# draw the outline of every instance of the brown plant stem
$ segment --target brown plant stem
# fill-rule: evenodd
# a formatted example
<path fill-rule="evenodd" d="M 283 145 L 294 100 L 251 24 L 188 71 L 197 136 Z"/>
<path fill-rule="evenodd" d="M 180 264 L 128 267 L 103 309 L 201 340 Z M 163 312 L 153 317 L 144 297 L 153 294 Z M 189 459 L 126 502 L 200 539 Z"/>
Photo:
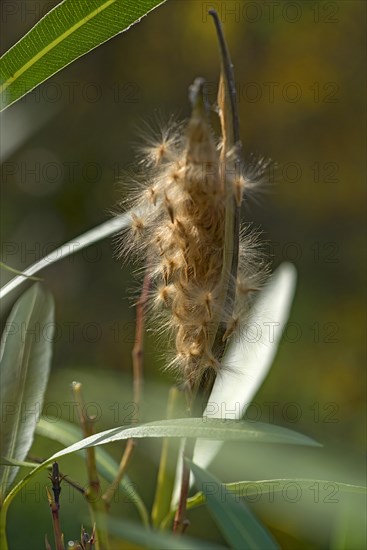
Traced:
<path fill-rule="evenodd" d="M 47 489 L 48 500 L 52 516 L 54 536 L 55 542 L 56 550 L 64 550 L 63 536 L 60 524 L 59 511 L 59 503 L 55 501 L 51 494 L 49 490 Z"/>
<path fill-rule="evenodd" d="M 182 451 L 182 467 L 180 493 L 177 509 L 174 517 L 173 528 L 173 532 L 176 534 L 183 534 L 189 525 L 189 522 L 186 517 L 187 500 L 190 486 L 190 469 L 186 460 L 185 459 L 192 460 L 196 441 L 196 439 L 190 438 L 184 439 L 184 445 Z M 198 391 L 198 387 L 190 387 L 185 384 L 184 389 L 186 400 L 188 416 L 193 416 L 194 408 L 197 403 Z"/>
<path fill-rule="evenodd" d="M 186 528 L 189 526 L 189 522 L 186 517 L 186 507 L 189 490 L 190 473 L 190 469 L 185 459 L 192 459 L 196 440 L 191 438 L 185 440 L 182 456 L 182 471 L 180 495 L 178 505 L 173 524 L 173 532 L 177 534 L 181 534 L 185 532 Z"/>
<path fill-rule="evenodd" d="M 144 321 L 145 305 L 147 301 L 151 284 L 150 269 L 149 262 L 148 264 L 145 273 L 142 290 L 136 306 L 136 328 L 135 343 L 132 351 L 133 373 L 133 391 L 134 401 L 138 409 L 141 402 L 141 398 L 143 382 L 143 369 L 144 337 Z"/>
<path fill-rule="evenodd" d="M 82 394 L 82 384 L 78 382 L 72 382 L 72 390 L 74 398 L 77 404 L 77 408 L 79 421 L 83 434 L 85 438 L 94 434 L 93 419 L 85 415 L 85 403 Z M 100 486 L 97 470 L 94 447 L 89 447 L 86 449 L 87 459 L 87 466 L 88 478 L 90 486 L 90 490 L 94 492 L 99 492 Z"/>
<path fill-rule="evenodd" d="M 86 492 L 84 488 L 77 482 L 73 480 L 68 476 L 64 475 L 60 470 L 59 472 L 60 478 L 61 480 L 75 489 L 84 496 L 86 496 Z M 46 460 L 43 458 L 37 457 L 33 455 L 30 454 L 26 456 L 29 460 L 35 463 L 41 464 Z M 52 466 L 50 466 L 46 468 L 50 471 L 52 470 Z"/>
<path fill-rule="evenodd" d="M 148 298 L 151 281 L 149 270 L 149 264 L 146 269 L 141 293 L 138 301 L 136 305 L 136 324 L 135 343 L 132 352 L 133 374 L 133 399 L 138 411 L 141 402 L 141 398 L 143 382 L 144 326 L 144 321 L 145 305 Z M 109 507 L 131 460 L 136 444 L 135 439 L 129 439 L 127 443 L 119 465 L 118 472 L 114 480 L 103 495 L 103 499 L 107 507 Z"/>
<path fill-rule="evenodd" d="M 126 446 L 119 465 L 118 472 L 115 478 L 111 484 L 107 489 L 103 495 L 103 499 L 107 507 L 110 506 L 115 494 L 118 489 L 120 482 L 124 475 L 130 462 L 136 443 L 134 439 L 128 439 Z"/>
<path fill-rule="evenodd" d="M 51 506 L 51 510 L 52 514 L 54 530 L 55 540 L 56 549 L 59 550 L 64 550 L 63 537 L 61 530 L 58 511 L 59 513 L 59 506 L 55 503 L 54 502 Z"/>
<path fill-rule="evenodd" d="M 91 515 L 94 523 L 98 514 L 98 524 L 96 528 L 97 533 L 96 540 L 96 550 L 108 550 L 109 544 L 107 528 L 103 520 L 106 515 L 106 506 L 100 494 L 100 484 L 96 465 L 95 450 L 93 446 L 86 449 L 87 457 L 86 461 L 88 480 L 88 488 L 85 494 L 88 502 Z M 94 433 L 94 429 L 93 425 L 94 419 L 89 417 L 85 413 L 85 403 L 82 394 L 82 384 L 78 382 L 72 382 L 72 390 L 77 406 L 79 421 L 84 437 L 88 437 Z"/>

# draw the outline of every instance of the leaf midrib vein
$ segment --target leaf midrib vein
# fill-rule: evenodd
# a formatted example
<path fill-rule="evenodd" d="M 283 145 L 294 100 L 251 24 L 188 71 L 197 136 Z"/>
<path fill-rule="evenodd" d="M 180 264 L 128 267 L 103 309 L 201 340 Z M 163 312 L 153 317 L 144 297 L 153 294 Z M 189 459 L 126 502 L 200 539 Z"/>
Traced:
<path fill-rule="evenodd" d="M 104 5 L 102 5 L 97 8 L 87 16 L 82 19 L 67 30 L 51 42 L 34 56 L 17 71 L 2 85 L 0 87 L 0 94 L 4 91 L 32 66 L 46 55 L 59 44 L 75 32 L 81 27 L 118 0 L 107 0 Z"/>

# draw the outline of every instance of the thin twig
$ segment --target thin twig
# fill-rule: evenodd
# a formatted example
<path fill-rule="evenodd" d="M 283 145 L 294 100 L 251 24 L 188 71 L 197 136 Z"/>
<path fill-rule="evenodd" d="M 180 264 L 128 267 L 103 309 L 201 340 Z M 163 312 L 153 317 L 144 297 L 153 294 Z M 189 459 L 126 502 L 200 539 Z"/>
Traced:
<path fill-rule="evenodd" d="M 91 436 L 94 432 L 93 423 L 93 419 L 87 416 L 85 413 L 86 408 L 82 394 L 82 384 L 78 382 L 72 382 L 72 390 L 74 398 L 77 404 L 77 406 L 79 421 L 83 434 L 84 438 Z M 87 467 L 89 486 L 89 490 L 93 493 L 98 494 L 100 487 L 96 463 L 95 452 L 94 447 L 89 447 L 86 449 L 87 459 Z"/>
<path fill-rule="evenodd" d="M 189 522 L 186 517 L 186 508 L 190 485 L 190 469 L 185 459 L 192 460 L 196 441 L 196 439 L 188 438 L 184 441 L 184 445 L 182 451 L 182 468 L 180 492 L 177 510 L 174 517 L 173 528 L 173 532 L 176 534 L 183 534 L 189 525 Z M 197 396 L 196 389 L 194 395 L 187 385 L 184 390 L 186 395 L 188 416 L 192 416 Z"/>
<path fill-rule="evenodd" d="M 148 298 L 151 281 L 149 263 L 146 268 L 142 289 L 139 299 L 136 305 L 136 326 L 135 343 L 132 352 L 133 374 L 133 399 L 137 409 L 139 410 L 141 399 L 143 380 L 144 326 L 144 321 L 145 305 Z M 129 464 L 136 445 L 136 441 L 130 438 L 127 443 L 121 459 L 117 475 L 112 483 L 103 495 L 103 499 L 107 507 L 109 507 Z"/>
<path fill-rule="evenodd" d="M 177 459 L 179 455 L 179 441 L 174 438 L 164 438 L 162 444 L 162 448 L 154 499 L 151 516 L 152 518 L 153 527 L 158 528 L 170 510 L 175 481 L 175 476 L 177 468 Z M 166 417 L 168 419 L 176 418 L 182 416 L 181 412 L 182 406 L 182 393 L 177 386 L 172 386 L 169 392 Z"/>
<path fill-rule="evenodd" d="M 64 550 L 63 536 L 60 524 L 59 511 L 59 502 L 55 502 L 55 501 L 47 487 L 46 489 L 50 508 L 52 516 L 54 535 L 56 550 Z"/>
<path fill-rule="evenodd" d="M 134 402 L 138 410 L 140 406 L 143 382 L 143 364 L 144 342 L 144 319 L 145 307 L 148 297 L 151 284 L 150 268 L 148 263 L 145 273 L 143 284 L 142 291 L 136 306 L 136 328 L 135 343 L 132 351 L 133 373 L 133 396 Z"/>
<path fill-rule="evenodd" d="M 186 517 L 186 507 L 189 490 L 190 473 L 190 469 L 185 459 L 185 458 L 192 459 L 196 439 L 189 438 L 191 439 L 186 439 L 182 455 L 182 467 L 181 488 L 177 511 L 176 512 L 173 525 L 173 533 L 180 534 L 184 533 L 189 524 L 189 522 Z"/>
<path fill-rule="evenodd" d="M 118 489 L 120 482 L 124 475 L 130 462 L 136 443 L 134 439 L 128 439 L 125 449 L 120 462 L 118 472 L 115 478 L 109 487 L 108 487 L 103 496 L 103 499 L 107 507 L 110 506 L 115 494 Z"/>
<path fill-rule="evenodd" d="M 77 482 L 72 479 L 67 475 L 64 475 L 60 470 L 59 472 L 60 478 L 61 480 L 75 489 L 84 496 L 86 496 L 86 492 L 84 488 Z M 29 454 L 28 456 L 27 454 L 27 459 L 33 462 L 38 464 L 42 464 L 46 459 L 34 456 L 34 455 Z M 46 470 L 52 471 L 52 466 L 48 466 Z"/>
<path fill-rule="evenodd" d="M 85 494 L 87 499 L 91 516 L 94 523 L 97 515 L 99 516 L 98 523 L 96 527 L 97 532 L 96 541 L 96 550 L 108 550 L 109 546 L 108 532 L 105 524 L 106 510 L 105 502 L 101 499 L 100 490 L 100 484 L 97 469 L 95 453 L 94 447 L 89 447 L 86 449 L 87 455 L 87 462 L 88 488 Z M 78 382 L 73 382 L 72 387 L 73 395 L 76 402 L 79 418 L 79 422 L 83 432 L 84 438 L 94 434 L 94 429 L 93 425 L 94 419 L 89 417 L 85 413 L 85 403 L 82 394 L 82 384 Z"/>

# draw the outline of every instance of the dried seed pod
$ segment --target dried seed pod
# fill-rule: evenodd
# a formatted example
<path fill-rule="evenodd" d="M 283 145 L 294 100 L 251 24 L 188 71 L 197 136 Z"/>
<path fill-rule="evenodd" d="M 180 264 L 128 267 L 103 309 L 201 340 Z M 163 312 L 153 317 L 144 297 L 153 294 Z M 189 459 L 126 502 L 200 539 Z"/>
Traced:
<path fill-rule="evenodd" d="M 186 126 L 170 124 L 170 128 L 161 132 L 162 141 L 151 140 L 142 150 L 146 155 L 144 166 L 144 183 L 133 204 L 131 231 L 133 244 L 126 247 L 136 252 L 138 259 L 145 257 L 153 284 L 152 296 L 154 325 L 159 324 L 158 330 L 170 330 L 175 336 L 175 356 L 167 367 L 175 369 L 190 391 L 195 393 L 203 379 L 212 381 L 218 371 L 226 342 L 235 331 L 245 311 L 250 293 L 258 289 L 261 281 L 258 269 L 264 264 L 259 260 L 254 239 L 247 236 L 240 247 L 240 206 L 247 187 L 252 185 L 245 175 L 240 157 L 241 150 L 235 101 L 235 88 L 231 64 L 218 18 L 215 19 L 221 49 L 222 69 L 218 100 L 222 134 L 218 140 L 214 137 L 205 100 L 205 81 L 198 77 L 188 91 L 193 111 Z"/>

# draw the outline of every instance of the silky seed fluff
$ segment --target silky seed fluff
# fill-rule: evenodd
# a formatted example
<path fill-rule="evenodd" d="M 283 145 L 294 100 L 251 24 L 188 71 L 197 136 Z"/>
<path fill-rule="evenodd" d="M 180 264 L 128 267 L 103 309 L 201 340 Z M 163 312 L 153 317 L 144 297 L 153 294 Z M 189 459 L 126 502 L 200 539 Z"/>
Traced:
<path fill-rule="evenodd" d="M 219 323 L 225 322 L 226 327 L 223 342 L 238 330 L 240 319 L 246 314 L 249 295 L 258 288 L 262 278 L 262 263 L 257 251 L 256 239 L 250 235 L 241 234 L 238 272 L 234 282 L 236 286 L 235 302 L 228 311 L 223 299 L 223 285 L 227 285 L 232 274 L 223 272 L 226 206 L 235 199 L 239 205 L 247 187 L 252 188 L 254 183 L 244 176 L 244 170 L 226 170 L 221 159 L 222 138 L 219 142 L 214 138 L 203 96 L 204 81 L 198 78 L 191 87 L 192 114 L 186 125 L 170 122 L 169 127 L 160 131 L 159 139 L 149 139 L 142 149 L 141 176 L 133 198 L 127 202 L 131 209 L 130 231 L 121 238 L 122 255 L 133 253 L 149 269 L 151 278 L 150 313 L 153 328 L 159 332 L 168 331 L 174 341 L 174 357 L 167 366 L 176 370 L 180 379 L 191 389 L 196 386 L 207 369 L 219 372 L 221 358 L 213 355 L 213 344 Z M 232 161 L 230 151 L 226 160 L 230 166 Z"/>

